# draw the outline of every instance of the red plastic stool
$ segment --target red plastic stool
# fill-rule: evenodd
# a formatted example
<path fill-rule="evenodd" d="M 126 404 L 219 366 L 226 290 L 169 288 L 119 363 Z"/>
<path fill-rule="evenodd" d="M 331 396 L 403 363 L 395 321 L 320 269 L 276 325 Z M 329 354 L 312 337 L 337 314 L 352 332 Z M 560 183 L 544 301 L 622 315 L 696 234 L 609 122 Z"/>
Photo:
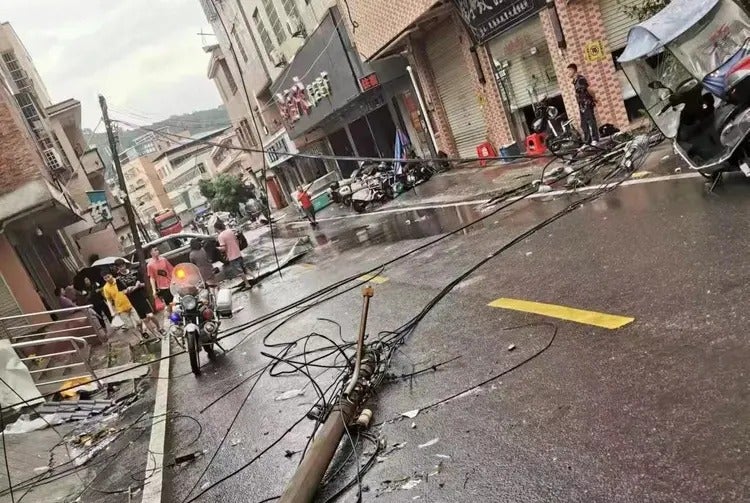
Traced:
<path fill-rule="evenodd" d="M 547 149 L 545 143 L 545 135 L 541 133 L 536 133 L 526 136 L 526 150 L 529 155 L 541 155 L 545 153 Z"/>

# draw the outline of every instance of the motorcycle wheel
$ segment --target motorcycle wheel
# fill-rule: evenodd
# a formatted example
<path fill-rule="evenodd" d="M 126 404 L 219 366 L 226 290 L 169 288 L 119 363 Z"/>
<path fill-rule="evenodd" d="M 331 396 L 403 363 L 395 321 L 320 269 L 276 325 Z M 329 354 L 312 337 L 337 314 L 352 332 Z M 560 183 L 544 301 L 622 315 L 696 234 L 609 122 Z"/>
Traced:
<path fill-rule="evenodd" d="M 190 364 L 192 372 L 197 376 L 201 374 L 199 357 L 198 352 L 198 339 L 197 341 L 198 334 L 194 332 L 187 332 L 185 335 L 189 357 Z"/>
<path fill-rule="evenodd" d="M 357 200 L 352 200 L 352 208 L 358 213 L 364 213 L 366 210 L 367 203 L 363 201 Z"/>
<path fill-rule="evenodd" d="M 352 204 L 352 200 L 351 196 L 344 196 L 342 199 L 342 203 L 346 206 L 351 206 Z"/>
<path fill-rule="evenodd" d="M 214 361 L 216 358 L 216 352 L 214 348 L 213 344 L 207 344 L 202 347 L 207 354 L 209 361 Z"/>

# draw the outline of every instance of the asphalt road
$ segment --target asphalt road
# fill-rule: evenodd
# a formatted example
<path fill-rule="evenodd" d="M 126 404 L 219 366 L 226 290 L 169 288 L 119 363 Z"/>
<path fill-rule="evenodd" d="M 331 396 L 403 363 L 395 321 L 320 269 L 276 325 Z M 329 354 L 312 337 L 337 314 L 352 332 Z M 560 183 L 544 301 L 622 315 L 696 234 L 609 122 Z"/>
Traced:
<path fill-rule="evenodd" d="M 409 373 L 452 358 L 459 358 L 433 372 L 385 384 L 371 403 L 378 426 L 370 431 L 389 445 L 363 480 L 363 501 L 498 502 L 600 501 L 665 502 L 749 501 L 750 497 L 750 408 L 748 403 L 747 248 L 750 183 L 736 178 L 708 196 L 699 178 L 626 185 L 546 227 L 494 259 L 463 281 L 429 313 L 393 360 L 393 374 Z M 207 363 L 200 379 L 191 376 L 186 356 L 172 361 L 169 410 L 198 420 L 169 423 L 167 458 L 205 449 L 199 460 L 165 471 L 164 501 L 181 502 L 207 490 L 197 501 L 258 502 L 280 494 L 296 467 L 313 423 L 307 419 L 259 459 L 216 487 L 207 487 L 248 463 L 306 413 L 316 396 L 304 377 L 262 377 L 255 387 L 251 379 L 202 413 L 202 409 L 270 360 L 259 353 L 277 351 L 262 345 L 267 329 L 231 336 L 224 345 L 232 350 L 214 363 Z M 466 204 L 322 223 L 317 231 L 296 223 L 279 230 L 283 236 L 308 235 L 317 248 L 304 259 L 249 293 L 237 294 L 234 305 L 245 307 L 227 326 L 240 324 L 338 280 L 387 260 L 489 212 Z M 368 333 L 394 329 L 418 313 L 445 285 L 484 257 L 579 196 L 526 200 L 391 266 L 380 274 L 372 304 Z M 338 328 L 320 317 L 338 321 L 345 341 L 355 338 L 361 299 L 356 289 L 291 319 L 266 342 L 290 341 L 314 331 L 338 339 Z M 615 330 L 487 305 L 498 298 L 528 300 L 635 318 L 632 323 Z M 406 411 L 421 409 L 510 369 L 539 352 L 536 357 L 512 371 L 442 405 L 422 411 L 413 419 L 390 421 Z M 344 447 L 338 461 L 343 467 L 324 494 L 355 477 L 355 468 Z M 375 449 L 369 442 L 356 444 L 363 463 Z M 274 399 L 290 389 L 302 389 L 304 394 L 281 402 Z M 316 379 L 328 385 L 334 376 L 330 370 Z M 356 490 L 351 490 L 338 501 L 356 501 Z"/>

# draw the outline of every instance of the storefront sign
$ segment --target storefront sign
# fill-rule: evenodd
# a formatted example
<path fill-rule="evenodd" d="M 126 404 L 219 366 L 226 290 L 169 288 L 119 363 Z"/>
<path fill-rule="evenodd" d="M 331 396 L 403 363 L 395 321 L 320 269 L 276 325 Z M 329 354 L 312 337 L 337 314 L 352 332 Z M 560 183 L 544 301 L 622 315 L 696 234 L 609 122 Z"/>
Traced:
<path fill-rule="evenodd" d="M 285 131 L 283 134 L 269 143 L 264 145 L 265 154 L 268 162 L 269 167 L 273 167 L 284 162 L 292 156 L 289 155 L 299 152 L 290 140 L 288 135 Z"/>
<path fill-rule="evenodd" d="M 306 87 L 298 77 L 293 77 L 293 85 L 289 88 L 275 95 L 275 100 L 279 108 L 280 114 L 286 123 L 293 123 L 297 121 L 304 115 L 309 115 L 312 108 L 318 105 L 322 99 L 331 96 L 331 88 L 327 72 L 321 72 L 321 74 Z"/>
<path fill-rule="evenodd" d="M 454 0 L 462 19 L 468 27 L 477 43 L 482 43 L 510 28 L 529 17 L 535 14 L 545 6 L 545 0 Z"/>
<path fill-rule="evenodd" d="M 379 87 L 380 84 L 376 73 L 372 73 L 359 79 L 360 85 L 363 92 L 374 88 Z"/>
<path fill-rule="evenodd" d="M 584 57 L 587 62 L 594 62 L 603 61 L 607 59 L 608 57 L 603 48 L 602 41 L 597 40 L 586 42 L 584 49 Z"/>

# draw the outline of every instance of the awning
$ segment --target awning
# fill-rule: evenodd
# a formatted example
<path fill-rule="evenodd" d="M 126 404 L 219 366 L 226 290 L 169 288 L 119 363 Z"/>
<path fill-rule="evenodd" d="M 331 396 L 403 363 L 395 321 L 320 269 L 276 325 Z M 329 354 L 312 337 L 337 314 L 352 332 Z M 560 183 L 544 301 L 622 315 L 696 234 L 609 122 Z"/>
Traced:
<path fill-rule="evenodd" d="M 671 42 L 694 26 L 710 12 L 718 4 L 720 0 L 673 0 L 667 6 L 655 15 L 630 29 L 625 50 L 617 60 L 621 63 L 626 62 L 652 55 L 658 52 L 667 44 Z"/>
<path fill-rule="evenodd" d="M 38 178 L 28 182 L 8 193 L 0 195 L 0 231 L 6 227 L 33 215 L 33 220 L 36 225 L 41 228 L 60 229 L 81 220 L 81 216 L 77 212 L 65 198 L 63 194 L 43 178 Z M 22 225 L 29 223 L 25 221 Z"/>

